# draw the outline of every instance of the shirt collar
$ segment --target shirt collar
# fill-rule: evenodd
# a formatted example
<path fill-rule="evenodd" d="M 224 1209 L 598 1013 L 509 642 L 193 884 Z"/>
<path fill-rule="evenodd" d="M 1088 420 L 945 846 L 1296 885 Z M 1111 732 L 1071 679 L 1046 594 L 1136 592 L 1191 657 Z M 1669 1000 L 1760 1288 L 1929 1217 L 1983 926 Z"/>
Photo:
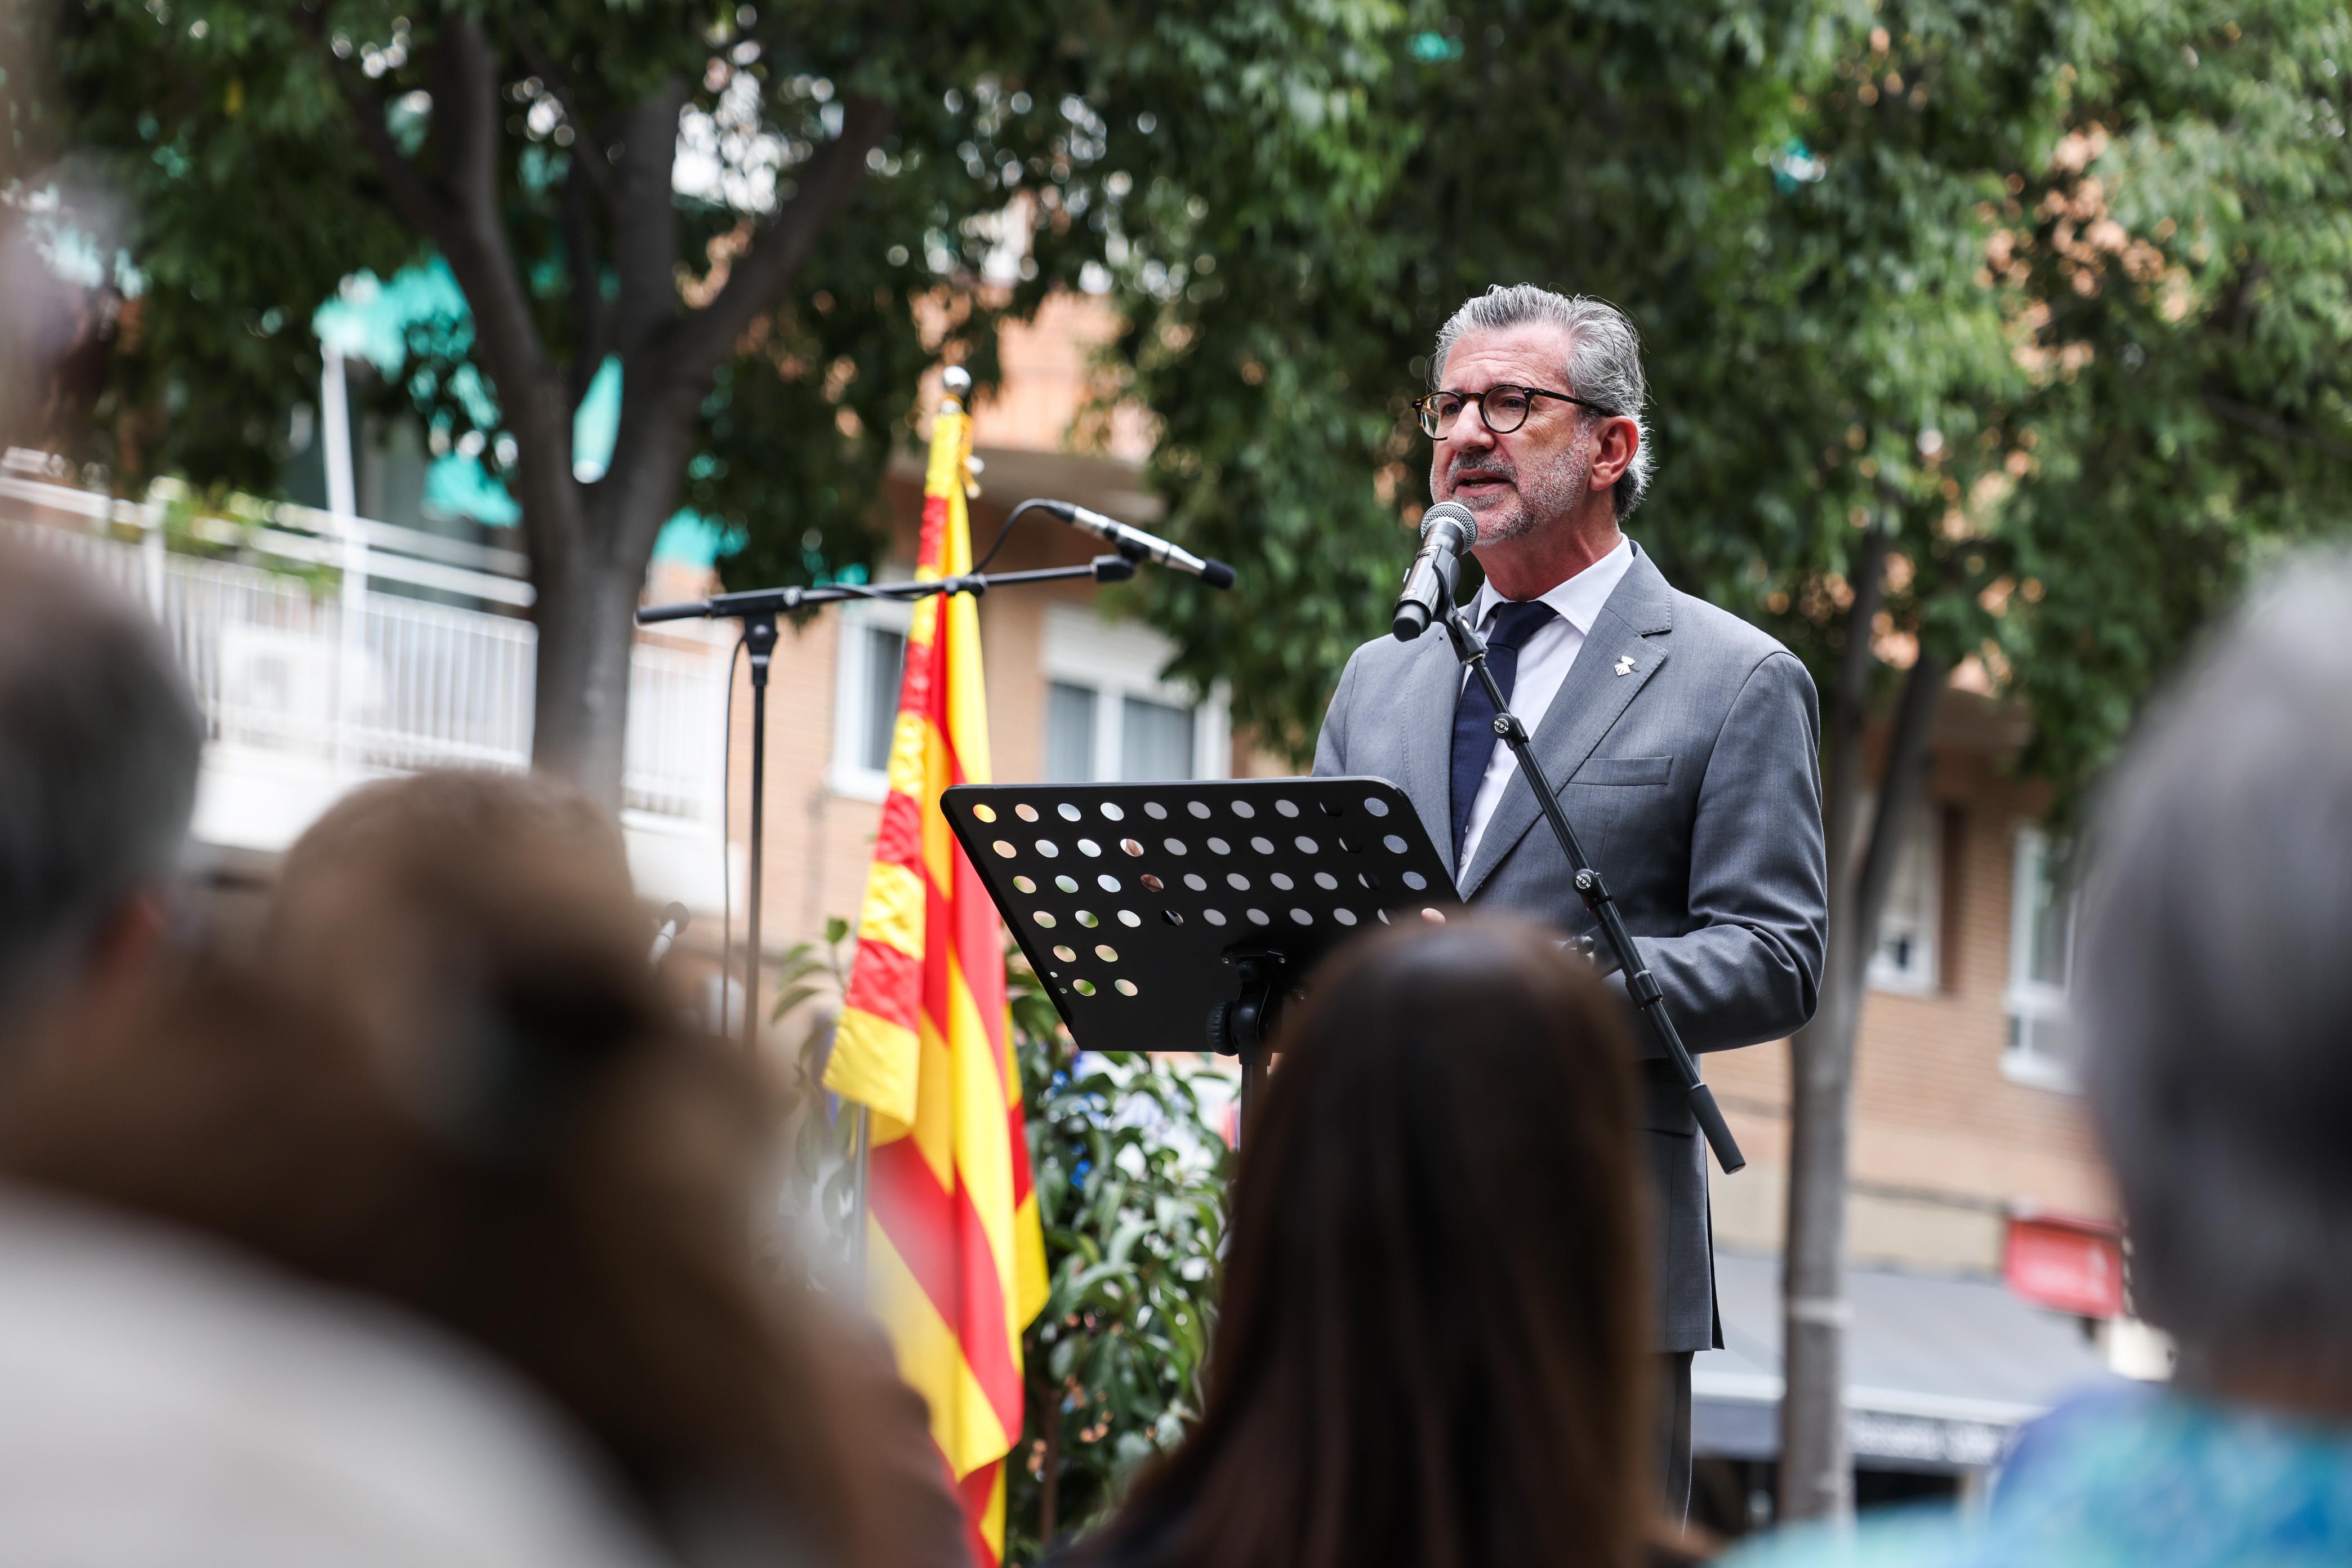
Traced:
<path fill-rule="evenodd" d="M 1589 637 L 1599 613 L 1633 564 L 1633 546 L 1630 538 L 1621 536 L 1619 545 L 1586 568 L 1538 597 L 1582 635 Z M 1490 582 L 1483 584 L 1474 604 L 1474 620 L 1483 632 L 1497 606 L 1505 601 Z"/>

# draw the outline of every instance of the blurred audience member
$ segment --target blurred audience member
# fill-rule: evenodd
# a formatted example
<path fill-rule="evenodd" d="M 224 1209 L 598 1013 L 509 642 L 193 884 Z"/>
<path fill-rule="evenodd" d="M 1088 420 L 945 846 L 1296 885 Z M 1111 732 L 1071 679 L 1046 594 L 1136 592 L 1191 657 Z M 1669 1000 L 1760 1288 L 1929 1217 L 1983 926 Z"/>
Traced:
<path fill-rule="evenodd" d="M 499 1568 L 655 1568 L 668 1561 L 634 1518 L 610 1464 L 523 1378 L 408 1314 L 334 1288 L 367 1253 L 377 1273 L 401 1270 L 444 1244 L 426 1215 L 446 1202 L 446 1179 L 387 1106 L 362 1049 L 331 1017 L 293 1005 L 274 986 L 200 968 L 157 993 L 110 1048 L 57 1052 L 30 1064 L 0 1101 L 0 1561 L 68 1568 L 444 1564 Z"/>
<path fill-rule="evenodd" d="M 365 1151 L 321 1134 L 334 1115 L 281 1127 L 278 1109 L 306 1102 L 322 1111 L 367 1099 L 325 1019 L 297 1015 L 257 985 L 164 963 L 176 872 L 193 808 L 204 731 L 195 702 L 152 618 L 65 557 L 0 540 L 0 1064 L 8 1079 L 0 1095 L 0 1561 L 60 1564 L 414 1563 L 620 1565 L 651 1561 L 570 1451 L 581 1447 L 511 1376 L 403 1317 L 303 1287 L 215 1240 L 155 1220 L 184 1197 L 203 1207 L 205 1184 L 267 1166 L 272 1200 L 330 1219 L 347 1191 L 336 1162 Z"/>
<path fill-rule="evenodd" d="M 1071 1555 L 1090 1568 L 1481 1568 L 1489 1564 L 1627 1568 L 1642 1560 L 1656 1510 L 1643 1248 L 1630 1095 L 1632 1047 L 1608 994 L 1546 933 L 1512 922 L 1460 919 L 1443 929 L 1388 932 L 1336 958 L 1289 1021 L 1265 1108 L 1244 1143 L 1204 1415 L 1192 1439 L 1139 1483 L 1114 1521 Z"/>
<path fill-rule="evenodd" d="M 0 1560 L 288 1562 L 926 1563 L 922 1521 L 960 1542 L 961 1526 L 912 1393 L 870 1398 L 805 1310 L 757 1275 L 751 1246 L 770 1125 L 751 1066 L 724 1044 L 692 1035 L 646 960 L 647 923 L 631 900 L 618 831 L 567 791 L 533 778 L 448 773 L 372 785 L 332 809 L 289 855 L 260 946 L 283 983 L 199 971 L 107 1049 L 47 1054 L 0 1107 Z M 921 1459 L 888 1441 L 911 1422 Z"/>
<path fill-rule="evenodd" d="M 1920 1519 L 1864 1530 L 1850 1540 L 1795 1534 L 1740 1560 L 1753 1565 L 1832 1563 L 2035 1568 L 2114 1563 L 2161 1568 L 2287 1567 L 2352 1563 L 2352 557 L 2311 558 L 2254 605 L 2151 719 L 2129 754 L 2093 838 L 2076 1002 L 2092 1109 L 2114 1168 L 2133 1246 L 2131 1277 L 2137 1310 L 2176 1338 L 2179 1368 L 2172 1387 L 2088 1395 L 2032 1428 L 1978 1525 Z"/>
<path fill-rule="evenodd" d="M 383 1079 L 413 1121 L 471 1163 L 474 1184 L 441 1217 L 464 1224 L 436 1269 L 337 1276 L 409 1302 L 519 1364 L 597 1433 L 658 1516 L 687 1528 L 720 1505 L 828 1521 L 819 1543 L 846 1561 L 916 1568 L 963 1563 L 966 1534 L 919 1397 L 900 1380 L 880 1335 L 835 1320 L 813 1296 L 759 1278 L 752 1257 L 772 1121 L 751 1064 L 727 1044 L 679 1032 L 680 1009 L 645 960 L 652 924 L 635 902 L 625 845 L 612 819 L 569 788 L 534 775 L 446 772 L 385 783 L 354 794 L 319 821 L 289 855 L 263 932 L 263 950 L 313 999 L 358 1017 Z"/>
<path fill-rule="evenodd" d="M 110 1034 L 140 1005 L 169 931 L 172 883 L 193 812 L 203 731 L 194 700 L 153 619 L 62 556 L 0 539 L 0 1070 L 14 1066 L 48 1042 Z"/>

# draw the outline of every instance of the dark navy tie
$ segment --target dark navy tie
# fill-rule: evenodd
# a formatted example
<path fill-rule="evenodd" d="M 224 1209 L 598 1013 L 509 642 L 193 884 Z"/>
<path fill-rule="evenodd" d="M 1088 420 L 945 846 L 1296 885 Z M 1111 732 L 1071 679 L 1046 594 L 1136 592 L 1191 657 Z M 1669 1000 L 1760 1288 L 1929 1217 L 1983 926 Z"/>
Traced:
<path fill-rule="evenodd" d="M 1459 695 L 1454 726 L 1451 767 L 1451 795 L 1453 847 L 1458 863 L 1474 805 L 1497 739 L 1492 725 L 1496 712 L 1483 684 L 1473 672 L 1465 680 Z M 1528 640 L 1558 614 L 1544 601 L 1502 602 L 1494 612 L 1487 636 L 1487 661 L 1507 703 L 1514 691 L 1519 653 Z"/>

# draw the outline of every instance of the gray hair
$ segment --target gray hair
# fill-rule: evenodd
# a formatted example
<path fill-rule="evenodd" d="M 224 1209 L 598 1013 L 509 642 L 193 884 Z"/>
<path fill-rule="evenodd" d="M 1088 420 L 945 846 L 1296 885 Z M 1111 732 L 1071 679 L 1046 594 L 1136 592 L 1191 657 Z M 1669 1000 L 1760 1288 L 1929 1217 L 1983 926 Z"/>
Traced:
<path fill-rule="evenodd" d="M 2352 1368 L 2352 555 L 2307 555 L 2258 595 L 2143 731 L 2106 805 L 2082 937 L 2080 1005 L 2093 1108 L 2116 1170 L 2134 1242 L 2134 1291 L 2142 1314 L 2174 1332 L 2189 1358 L 2294 1357 Z"/>
<path fill-rule="evenodd" d="M 1638 332 L 1630 319 L 1609 302 L 1587 296 L 1564 296 L 1528 283 L 1513 286 L 1496 285 L 1466 300 L 1439 330 L 1432 362 L 1431 384 L 1442 385 L 1445 363 L 1454 344 L 1468 332 L 1502 330 L 1536 321 L 1559 326 L 1569 333 L 1571 346 L 1562 372 L 1567 390 L 1615 416 L 1632 418 L 1640 436 L 1633 460 L 1614 485 L 1614 515 L 1621 525 L 1645 496 L 1654 468 L 1650 432 L 1643 413 L 1647 397 Z"/>
<path fill-rule="evenodd" d="M 54 552 L 0 539 L 0 1009 L 14 1009 L 35 982 L 71 968 L 107 917 L 140 889 L 166 881 L 174 872 L 192 816 L 203 736 L 202 721 L 188 686 L 153 618 Z"/>

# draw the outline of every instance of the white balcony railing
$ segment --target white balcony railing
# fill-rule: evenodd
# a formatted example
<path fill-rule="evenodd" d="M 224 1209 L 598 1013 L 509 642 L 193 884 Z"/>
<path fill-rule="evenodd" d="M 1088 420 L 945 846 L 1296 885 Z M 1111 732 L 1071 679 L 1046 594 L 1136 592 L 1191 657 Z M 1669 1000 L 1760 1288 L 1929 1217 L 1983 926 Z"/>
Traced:
<path fill-rule="evenodd" d="M 0 472 L 0 529 L 78 558 L 158 611 L 200 698 L 210 740 L 198 833 L 239 847 L 278 848 L 345 789 L 370 777 L 436 766 L 527 766 L 532 729 L 536 628 L 520 617 L 379 591 L 376 583 L 402 583 L 491 604 L 529 604 L 530 589 L 515 575 L 520 558 L 425 535 L 373 523 L 325 514 L 284 507 L 272 528 L 244 530 L 240 537 L 289 563 L 284 571 L 168 552 L 162 510 Z M 626 736 L 624 819 L 646 890 L 716 908 L 722 869 L 723 711 L 728 647 L 693 636 L 639 645 L 633 652 Z"/>

